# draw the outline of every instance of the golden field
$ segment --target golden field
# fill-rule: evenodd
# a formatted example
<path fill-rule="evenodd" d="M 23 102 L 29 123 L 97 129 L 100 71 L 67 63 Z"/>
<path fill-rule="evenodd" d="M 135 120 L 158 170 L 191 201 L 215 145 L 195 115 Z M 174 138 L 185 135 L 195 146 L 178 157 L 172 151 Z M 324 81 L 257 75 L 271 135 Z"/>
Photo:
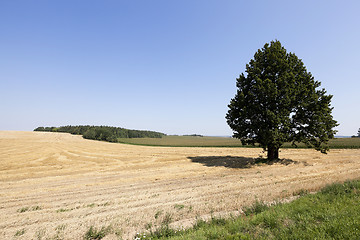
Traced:
<path fill-rule="evenodd" d="M 82 239 L 91 226 L 98 228 L 110 226 L 112 230 L 104 239 L 132 238 L 136 232 L 144 231 L 149 226 L 156 227 L 163 219 L 171 217 L 173 227 L 189 226 L 199 217 L 205 218 L 213 214 L 221 215 L 240 213 L 242 207 L 251 204 L 255 199 L 270 201 L 290 197 L 301 189 L 316 190 L 329 183 L 360 178 L 360 149 L 334 149 L 325 155 L 310 149 L 284 149 L 279 153 L 283 161 L 269 165 L 265 164 L 250 164 L 260 155 L 266 156 L 260 148 L 207 148 L 185 147 L 155 147 L 120 144 L 86 140 L 79 136 L 61 133 L 0 131 L 0 239 Z"/>

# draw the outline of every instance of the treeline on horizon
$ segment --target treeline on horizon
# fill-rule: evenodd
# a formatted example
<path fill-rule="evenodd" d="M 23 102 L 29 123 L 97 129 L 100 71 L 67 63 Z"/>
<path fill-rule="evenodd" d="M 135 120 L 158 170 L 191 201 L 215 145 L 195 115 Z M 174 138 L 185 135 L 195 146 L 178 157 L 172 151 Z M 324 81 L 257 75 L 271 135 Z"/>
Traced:
<path fill-rule="evenodd" d="M 102 126 L 98 126 L 82 125 L 74 126 L 68 125 L 70 126 L 50 127 L 39 127 L 33 130 L 35 131 L 50 132 L 61 132 L 68 133 L 76 135 L 82 135 L 86 139 L 98 140 L 103 141 L 114 142 L 118 142 L 118 138 L 161 138 L 167 134 L 153 131 L 137 130 L 132 130 L 118 127 Z"/>

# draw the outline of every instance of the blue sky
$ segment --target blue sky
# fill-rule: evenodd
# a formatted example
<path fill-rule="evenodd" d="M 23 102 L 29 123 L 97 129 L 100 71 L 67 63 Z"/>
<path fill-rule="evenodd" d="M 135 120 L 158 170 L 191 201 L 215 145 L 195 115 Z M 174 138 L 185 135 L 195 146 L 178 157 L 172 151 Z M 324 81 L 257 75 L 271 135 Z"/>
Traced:
<path fill-rule="evenodd" d="M 235 81 L 258 49 L 271 40 L 278 39 L 288 51 L 293 52 L 302 59 L 306 67 L 330 94 L 334 95 L 332 102 L 334 118 L 340 123 L 338 135 L 354 135 L 360 127 L 359 95 L 360 43 L 360 1 L 224 1 L 204 0 L 160 1 L 156 0 L 100 1 L 85 0 L 39 1 L 0 1 L 0 130 L 32 130 L 39 126 L 82 125 L 86 124 L 118 126 L 133 129 L 147 129 L 172 134 L 232 135 L 232 133 L 225 120 L 227 105 L 236 92 Z"/>

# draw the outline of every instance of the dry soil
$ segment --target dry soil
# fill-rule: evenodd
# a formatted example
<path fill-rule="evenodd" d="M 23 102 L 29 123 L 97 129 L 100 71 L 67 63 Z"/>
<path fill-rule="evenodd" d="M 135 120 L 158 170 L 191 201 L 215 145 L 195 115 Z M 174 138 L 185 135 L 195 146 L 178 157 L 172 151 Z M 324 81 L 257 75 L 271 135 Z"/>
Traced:
<path fill-rule="evenodd" d="M 310 149 L 283 149 L 280 153 L 282 161 L 271 164 L 253 164 L 255 158 L 265 154 L 259 148 L 184 148 L 135 146 L 87 140 L 81 137 L 62 133 L 0 131 L 0 239 L 82 239 L 91 226 L 98 228 L 109 227 L 108 239 L 117 239 L 120 234 L 126 239 L 133 237 L 135 233 L 143 231 L 151 225 L 153 229 L 166 219 L 171 219 L 174 227 L 189 226 L 196 218 L 209 216 L 213 214 L 224 215 L 229 212 L 236 213 L 256 199 L 270 201 L 291 196 L 302 189 L 314 191 L 332 182 L 360 178 L 360 150 L 333 150 L 325 155 Z"/>

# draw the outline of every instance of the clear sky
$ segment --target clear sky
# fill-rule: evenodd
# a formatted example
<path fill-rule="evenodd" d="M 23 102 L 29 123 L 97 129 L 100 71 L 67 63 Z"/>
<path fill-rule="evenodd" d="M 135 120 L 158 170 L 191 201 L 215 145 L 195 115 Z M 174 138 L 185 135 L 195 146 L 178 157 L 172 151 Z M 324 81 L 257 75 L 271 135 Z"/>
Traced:
<path fill-rule="evenodd" d="M 360 83 L 360 1 L 301 1 L 181 0 L 129 0 L 125 1 L 64 0 L 54 1 L 2 0 L 0 6 L 0 130 L 32 130 L 39 126 L 83 125 L 107 125 L 135 129 L 153 130 L 171 134 L 231 135 L 231 131 L 226 123 L 225 116 L 230 99 L 234 97 L 236 90 L 235 81 L 257 50 L 272 40 L 278 39 L 288 51 L 293 52 L 302 59 L 306 67 L 330 94 L 334 95 L 332 102 L 334 118 L 340 123 L 338 135 L 354 135 L 360 127 L 359 95 Z"/>

